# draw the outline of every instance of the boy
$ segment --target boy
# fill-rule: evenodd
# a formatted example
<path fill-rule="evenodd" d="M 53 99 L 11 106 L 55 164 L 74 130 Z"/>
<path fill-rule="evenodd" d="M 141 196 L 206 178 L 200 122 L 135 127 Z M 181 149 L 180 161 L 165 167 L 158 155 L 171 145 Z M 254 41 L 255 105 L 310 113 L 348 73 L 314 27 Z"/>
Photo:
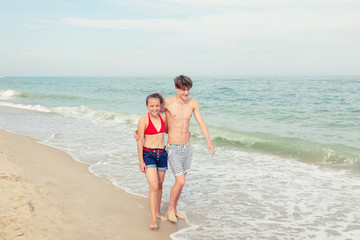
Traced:
<path fill-rule="evenodd" d="M 168 155 L 168 159 L 171 169 L 175 176 L 175 183 L 172 188 L 170 194 L 170 202 L 168 212 L 168 217 L 170 221 L 177 222 L 177 217 L 184 219 L 186 218 L 176 210 L 177 204 L 185 182 L 186 173 L 190 170 L 192 151 L 190 141 L 190 134 L 189 129 L 190 119 L 193 113 L 207 142 L 208 151 L 212 151 L 212 157 L 214 154 L 215 150 L 212 144 L 208 130 L 208 129 L 201 115 L 199 106 L 196 100 L 188 97 L 192 86 L 192 81 L 189 77 L 182 75 L 174 78 L 175 88 L 177 95 L 169 98 L 165 98 L 164 107 L 166 111 L 166 115 L 168 127 L 168 142 L 167 147 Z"/>

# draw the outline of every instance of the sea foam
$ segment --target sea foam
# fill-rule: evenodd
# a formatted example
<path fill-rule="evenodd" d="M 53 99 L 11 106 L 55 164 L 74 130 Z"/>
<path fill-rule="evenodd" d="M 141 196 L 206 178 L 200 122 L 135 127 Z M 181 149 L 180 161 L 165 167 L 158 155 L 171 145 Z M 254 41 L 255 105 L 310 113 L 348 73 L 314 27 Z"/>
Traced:
<path fill-rule="evenodd" d="M 9 100 L 15 97 L 20 96 L 21 96 L 21 93 L 13 90 L 7 89 L 9 90 L 0 90 L 0 100 Z"/>

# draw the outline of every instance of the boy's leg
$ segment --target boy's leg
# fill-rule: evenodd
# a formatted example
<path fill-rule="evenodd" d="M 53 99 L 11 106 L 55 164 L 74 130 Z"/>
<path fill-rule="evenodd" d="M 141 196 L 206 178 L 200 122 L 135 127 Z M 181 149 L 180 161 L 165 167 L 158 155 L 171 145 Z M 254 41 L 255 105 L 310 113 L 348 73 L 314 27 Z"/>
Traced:
<path fill-rule="evenodd" d="M 177 209 L 177 204 L 186 181 L 185 177 L 187 172 L 190 168 L 191 164 L 191 155 L 192 157 L 191 145 L 187 145 L 183 147 L 171 146 L 170 144 L 168 153 L 169 163 L 172 171 L 175 176 L 175 183 L 172 188 L 170 194 L 170 201 L 169 208 L 168 212 L 169 220 L 173 222 L 177 222 L 177 215 L 180 219 L 184 219 L 184 216 L 177 212 L 176 207 Z"/>
<path fill-rule="evenodd" d="M 185 177 L 185 173 L 184 175 L 177 176 L 175 177 L 175 181 L 176 181 L 171 190 L 170 195 L 170 201 L 169 205 L 168 214 L 169 220 L 173 222 L 177 222 L 176 214 L 177 210 L 176 212 L 177 203 L 181 194 L 183 187 L 184 186 L 186 181 Z"/>
<path fill-rule="evenodd" d="M 185 220 L 185 216 L 177 211 L 177 204 L 181 194 L 181 191 L 180 193 L 176 199 L 175 206 L 175 213 L 176 217 L 181 218 L 179 219 Z M 184 185 L 185 185 L 186 180 L 184 179 Z M 184 176 L 185 179 L 186 176 L 186 172 Z"/>

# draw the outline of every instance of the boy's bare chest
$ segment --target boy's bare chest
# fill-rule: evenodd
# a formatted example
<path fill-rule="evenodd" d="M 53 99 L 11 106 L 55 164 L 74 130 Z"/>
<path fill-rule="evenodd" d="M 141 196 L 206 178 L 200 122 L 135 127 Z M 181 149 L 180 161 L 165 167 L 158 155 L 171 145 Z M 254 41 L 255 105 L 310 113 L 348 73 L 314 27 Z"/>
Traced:
<path fill-rule="evenodd" d="M 188 120 L 191 118 L 193 110 L 192 109 L 190 105 L 186 104 L 187 105 L 181 105 L 175 104 L 171 106 L 166 110 L 168 111 L 170 116 L 168 116 L 172 118 L 175 120 Z"/>

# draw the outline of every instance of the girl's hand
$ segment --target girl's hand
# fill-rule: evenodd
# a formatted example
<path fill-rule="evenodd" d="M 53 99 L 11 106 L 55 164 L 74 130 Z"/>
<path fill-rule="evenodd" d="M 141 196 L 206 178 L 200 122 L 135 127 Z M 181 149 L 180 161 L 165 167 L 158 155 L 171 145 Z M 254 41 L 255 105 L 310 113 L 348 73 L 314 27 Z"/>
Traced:
<path fill-rule="evenodd" d="M 144 161 L 143 163 L 139 165 L 139 168 L 141 172 L 146 173 L 146 165 Z"/>

